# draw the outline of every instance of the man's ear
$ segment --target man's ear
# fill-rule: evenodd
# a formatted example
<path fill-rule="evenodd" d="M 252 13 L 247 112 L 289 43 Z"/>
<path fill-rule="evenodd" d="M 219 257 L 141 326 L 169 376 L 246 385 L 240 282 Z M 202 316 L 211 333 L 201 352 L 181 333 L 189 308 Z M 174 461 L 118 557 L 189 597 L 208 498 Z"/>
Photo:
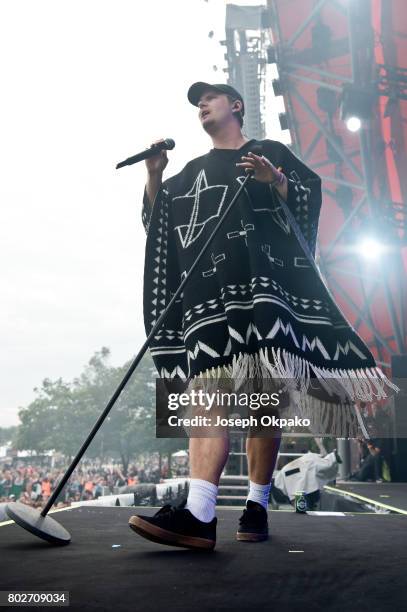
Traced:
<path fill-rule="evenodd" d="M 233 112 L 241 112 L 242 108 L 242 102 L 241 104 L 240 100 L 235 100 L 232 108 Z"/>

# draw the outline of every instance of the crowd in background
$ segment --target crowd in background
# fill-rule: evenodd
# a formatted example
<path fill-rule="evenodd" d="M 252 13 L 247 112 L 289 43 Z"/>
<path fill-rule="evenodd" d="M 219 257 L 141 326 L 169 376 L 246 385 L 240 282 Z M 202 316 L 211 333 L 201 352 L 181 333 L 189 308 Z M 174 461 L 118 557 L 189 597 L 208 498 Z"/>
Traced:
<path fill-rule="evenodd" d="M 138 465 L 133 464 L 129 466 L 125 475 L 121 464 L 113 464 L 101 465 L 97 463 L 87 462 L 78 467 L 72 475 L 63 493 L 60 505 L 64 505 L 77 501 L 97 499 L 99 496 L 117 493 L 125 487 L 143 483 L 159 483 L 168 476 L 168 464 L 164 461 L 160 468 L 157 458 L 153 456 Z M 12 463 L 0 462 L 0 502 L 18 501 L 36 507 L 43 506 L 58 485 L 65 472 L 67 466 L 52 467 L 45 465 L 26 464 L 17 461 Z"/>

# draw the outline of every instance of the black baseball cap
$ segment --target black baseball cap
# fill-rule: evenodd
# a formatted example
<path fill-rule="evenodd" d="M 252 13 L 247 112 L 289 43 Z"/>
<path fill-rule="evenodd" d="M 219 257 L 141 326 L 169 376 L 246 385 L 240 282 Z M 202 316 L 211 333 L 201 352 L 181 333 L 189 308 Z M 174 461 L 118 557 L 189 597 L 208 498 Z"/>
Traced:
<path fill-rule="evenodd" d="M 244 102 L 242 97 L 240 93 L 235 89 L 231 86 L 226 84 L 211 84 L 203 82 L 196 82 L 189 88 L 187 96 L 190 103 L 198 107 L 198 103 L 204 91 L 209 90 L 214 90 L 219 92 L 223 94 L 229 95 L 236 99 L 240 100 L 242 103 L 242 108 L 241 115 L 244 116 Z"/>

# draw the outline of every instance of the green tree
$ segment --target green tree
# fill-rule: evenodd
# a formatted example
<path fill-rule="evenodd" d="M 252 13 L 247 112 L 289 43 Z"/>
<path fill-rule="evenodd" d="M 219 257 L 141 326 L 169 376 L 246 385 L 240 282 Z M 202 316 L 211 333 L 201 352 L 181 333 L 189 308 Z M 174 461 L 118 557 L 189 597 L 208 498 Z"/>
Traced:
<path fill-rule="evenodd" d="M 20 410 L 19 414 L 21 423 L 17 431 L 17 448 L 33 450 L 40 452 L 54 449 L 69 457 L 75 455 L 130 366 L 130 361 L 120 367 L 110 367 L 109 362 L 110 352 L 108 348 L 104 347 L 92 356 L 81 375 L 68 384 L 60 378 L 55 381 L 45 378 L 40 389 L 36 388 L 37 398 L 27 407 Z M 89 457 L 102 457 L 114 454 L 119 456 L 126 472 L 131 459 L 144 452 L 159 452 L 167 455 L 186 446 L 186 441 L 175 439 L 156 439 L 155 434 L 155 381 L 156 371 L 149 352 L 147 352 L 86 452 Z"/>
<path fill-rule="evenodd" d="M 3 445 L 11 441 L 13 442 L 17 433 L 17 426 L 9 426 L 11 427 L 3 428 L 5 427 L 0 427 L 0 445 Z"/>
<path fill-rule="evenodd" d="M 18 428 L 16 439 L 17 448 L 35 451 L 39 453 L 49 450 L 66 448 L 68 439 L 73 437 L 75 429 L 74 425 L 69 426 L 65 432 L 65 436 L 60 436 L 63 425 L 64 416 L 72 413 L 74 404 L 69 384 L 65 382 L 60 378 L 54 382 L 47 378 L 42 381 L 42 387 L 34 389 L 38 396 L 28 407 L 20 410 L 19 415 L 21 424 Z"/>

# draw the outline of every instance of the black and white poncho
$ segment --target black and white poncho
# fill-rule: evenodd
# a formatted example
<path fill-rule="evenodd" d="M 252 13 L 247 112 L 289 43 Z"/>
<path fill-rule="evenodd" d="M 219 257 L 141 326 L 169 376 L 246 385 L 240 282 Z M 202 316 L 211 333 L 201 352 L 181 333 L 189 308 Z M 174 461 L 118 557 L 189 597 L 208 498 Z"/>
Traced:
<path fill-rule="evenodd" d="M 370 401 L 386 396 L 385 386 L 394 387 L 377 366 L 371 352 L 339 310 L 321 276 L 314 260 L 321 203 L 321 179 L 282 143 L 271 140 L 251 140 L 238 150 L 216 149 L 189 162 L 181 172 L 164 182 L 151 207 L 144 193 L 142 219 L 147 235 L 145 257 L 143 302 L 145 329 L 148 334 L 192 265 L 205 242 L 246 175 L 234 164 L 255 145 L 261 145 L 263 154 L 277 167 L 281 166 L 288 179 L 287 205 L 298 226 L 295 233 L 277 191 L 268 185 L 251 179 L 229 213 L 179 298 L 172 306 L 161 328 L 152 338 L 150 350 L 160 378 L 188 381 L 208 370 L 215 381 L 222 376 L 223 365 L 234 379 L 278 377 L 296 381 L 298 393 L 294 395 L 303 409 L 318 406 L 323 411 L 326 402 L 316 402 L 309 393 L 310 381 L 316 378 L 332 395 L 327 401 L 339 406 L 338 433 L 345 406 L 359 400 Z M 307 255 L 298 238 L 298 230 L 306 244 Z M 338 379 L 343 393 L 338 395 Z"/>

